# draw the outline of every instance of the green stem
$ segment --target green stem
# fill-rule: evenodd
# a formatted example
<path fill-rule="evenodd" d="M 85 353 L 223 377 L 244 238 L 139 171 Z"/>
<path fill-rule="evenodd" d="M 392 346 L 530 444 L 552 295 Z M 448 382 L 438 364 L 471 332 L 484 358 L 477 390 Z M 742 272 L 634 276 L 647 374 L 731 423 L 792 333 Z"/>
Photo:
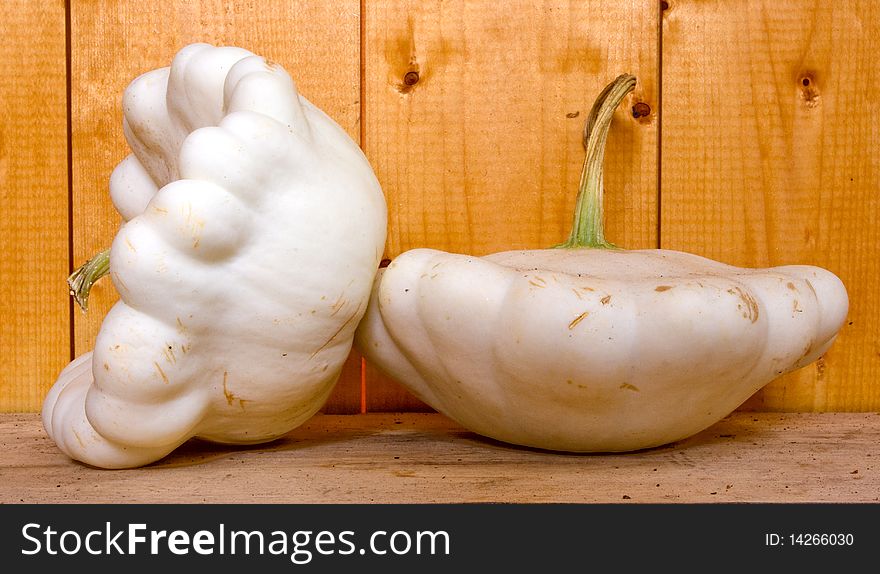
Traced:
<path fill-rule="evenodd" d="M 81 308 L 83 312 L 87 312 L 89 294 L 92 286 L 102 277 L 110 272 L 110 250 L 107 249 L 94 256 L 81 266 L 69 276 L 67 281 L 70 289 L 70 294 Z"/>
<path fill-rule="evenodd" d="M 606 86 L 597 98 L 586 121 L 584 129 L 584 143 L 586 154 L 580 180 L 573 225 L 568 241 L 556 247 L 561 248 L 617 248 L 604 238 L 603 179 L 603 167 L 606 143 L 612 118 L 615 110 L 627 94 L 635 88 L 636 78 L 628 74 L 622 74 Z"/>

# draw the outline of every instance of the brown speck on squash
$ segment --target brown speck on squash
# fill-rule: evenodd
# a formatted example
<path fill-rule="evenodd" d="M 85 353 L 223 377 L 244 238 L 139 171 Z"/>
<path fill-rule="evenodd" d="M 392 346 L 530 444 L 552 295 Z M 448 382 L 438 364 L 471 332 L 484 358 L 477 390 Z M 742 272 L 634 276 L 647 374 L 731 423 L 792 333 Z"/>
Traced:
<path fill-rule="evenodd" d="M 327 340 L 310 355 L 309 359 L 313 358 L 316 355 L 321 351 L 325 349 L 345 328 L 349 323 L 357 317 L 360 311 L 361 305 L 360 303 L 352 314 L 347 318 L 334 334 L 330 336 Z"/>
<path fill-rule="evenodd" d="M 589 316 L 589 312 L 585 311 L 578 316 L 574 319 L 568 324 L 568 329 L 571 330 L 575 328 L 582 320 Z"/>
<path fill-rule="evenodd" d="M 237 400 L 241 409 L 244 410 L 246 405 L 244 404 L 252 401 L 240 398 L 230 391 L 229 391 L 227 386 L 228 378 L 228 371 L 224 371 L 223 382 L 223 392 L 229 406 L 232 406 L 233 402 Z"/>
<path fill-rule="evenodd" d="M 154 361 L 154 365 L 156 369 L 160 375 L 165 384 L 169 384 L 170 381 L 158 363 Z"/>
<path fill-rule="evenodd" d="M 632 390 L 630 391 L 640 392 L 640 389 L 634 385 L 633 385 L 629 383 L 623 383 L 618 387 L 621 389 Z"/>
<path fill-rule="evenodd" d="M 234 394 L 228 390 L 227 384 L 228 380 L 228 371 L 224 371 L 223 378 L 223 392 L 229 406 L 231 406 L 235 398 Z"/>
<path fill-rule="evenodd" d="M 607 295 L 600 299 L 600 303 L 603 305 L 607 305 L 611 300 L 611 295 Z"/>
<path fill-rule="evenodd" d="M 655 291 L 659 292 L 663 292 L 669 290 L 673 288 L 672 286 L 664 285 L 660 285 L 655 288 Z"/>
<path fill-rule="evenodd" d="M 759 307 L 755 298 L 738 287 L 733 288 L 735 289 L 728 289 L 727 292 L 733 295 L 738 295 L 741 300 L 748 310 L 748 312 L 743 314 L 743 317 L 749 320 L 753 323 L 757 322 L 759 315 Z"/>
<path fill-rule="evenodd" d="M 805 280 L 806 284 L 813 293 L 814 296 L 817 296 L 817 294 L 814 287 L 810 281 L 810 280 L 807 279 Z M 815 272 L 813 275 L 814 275 L 815 278 Z"/>
<path fill-rule="evenodd" d="M 809 355 L 813 350 L 812 343 L 811 341 L 805 348 L 804 352 L 802 353 L 801 358 L 802 359 Z"/>
<path fill-rule="evenodd" d="M 341 309 L 347 304 L 347 300 L 344 297 L 344 293 L 341 293 L 337 299 L 331 307 L 333 311 L 332 316 L 333 316 Z"/>
<path fill-rule="evenodd" d="M 111 271 L 111 277 L 113 281 L 121 290 L 126 291 L 130 291 L 127 286 L 121 278 L 115 273 Z"/>

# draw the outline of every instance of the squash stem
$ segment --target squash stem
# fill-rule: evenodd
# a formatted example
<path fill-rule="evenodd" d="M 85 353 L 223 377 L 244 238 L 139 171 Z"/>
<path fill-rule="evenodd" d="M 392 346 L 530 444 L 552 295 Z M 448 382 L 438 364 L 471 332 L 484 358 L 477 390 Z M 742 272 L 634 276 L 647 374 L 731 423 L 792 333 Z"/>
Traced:
<path fill-rule="evenodd" d="M 572 229 L 568 240 L 556 248 L 618 248 L 604 238 L 603 178 L 603 166 L 607 139 L 614 111 L 628 93 L 634 89 L 636 82 L 635 76 L 622 74 L 604 88 L 597 98 L 585 123 L 583 140 L 586 152 L 583 168 L 581 174 Z"/>
<path fill-rule="evenodd" d="M 110 267 L 110 250 L 108 249 L 95 255 L 70 275 L 67 280 L 71 295 L 84 313 L 87 312 L 89 295 L 91 288 L 100 278 L 109 273 Z"/>

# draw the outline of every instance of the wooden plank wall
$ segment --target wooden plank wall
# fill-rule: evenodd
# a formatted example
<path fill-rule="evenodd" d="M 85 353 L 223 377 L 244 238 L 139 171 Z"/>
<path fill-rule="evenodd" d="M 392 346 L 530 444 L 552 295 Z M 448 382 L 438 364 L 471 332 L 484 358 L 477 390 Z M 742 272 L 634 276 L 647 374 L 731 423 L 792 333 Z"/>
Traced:
<path fill-rule="evenodd" d="M 515 0 L 501 5 L 475 0 L 343 0 L 201 1 L 29 2 L 18 0 L 0 6 L 5 35 L 0 77 L 0 181 L 2 186 L 0 351 L 0 411 L 37 410 L 53 378 L 71 356 L 90 349 L 102 317 L 116 298 L 108 281 L 96 287 L 88 316 L 70 307 L 63 281 L 69 269 L 109 243 L 119 223 L 106 191 L 110 172 L 127 150 L 121 131 L 121 91 L 137 74 L 169 63 L 176 50 L 193 41 L 240 45 L 284 65 L 305 95 L 337 120 L 363 146 L 383 186 L 389 205 L 388 258 L 414 247 L 432 247 L 480 255 L 501 249 L 549 247 L 567 234 L 582 157 L 579 133 L 596 92 L 620 72 L 637 74 L 640 84 L 615 116 L 606 161 L 608 238 L 627 248 L 678 248 L 744 266 L 805 262 L 825 266 L 843 277 L 852 298 L 850 322 L 823 361 L 771 383 L 744 405 L 745 410 L 880 410 L 880 307 L 878 303 L 880 184 L 880 133 L 874 120 L 880 73 L 872 61 L 880 35 L 880 18 L 858 2 L 645 0 L 584 2 Z M 353 353 L 325 412 L 420 410 L 427 408 Z M 634 103 L 646 103 L 651 113 L 636 119 L 630 111 Z"/>
<path fill-rule="evenodd" d="M 612 79 L 626 70 L 640 77 L 638 89 L 618 111 L 609 144 L 606 185 L 616 192 L 607 196 L 609 234 L 631 247 L 656 247 L 657 219 L 656 125 L 651 116 L 636 121 L 628 110 L 638 100 L 657 108 L 657 5 L 647 2 L 537 2 L 521 0 L 490 6 L 477 2 L 401 1 L 366 4 L 364 145 L 389 202 L 388 258 L 410 249 L 425 246 L 481 256 L 495 251 L 549 247 L 562 241 L 569 231 L 583 158 L 582 124 L 597 93 Z M 421 404 L 370 366 L 366 369 L 368 410 L 416 409 Z M 409 86 L 405 81 L 407 73 L 418 73 L 418 81 Z"/>
<path fill-rule="evenodd" d="M 0 22 L 4 29 L 0 43 L 0 302 L 0 409 L 7 411 L 32 410 L 38 407 L 57 373 L 70 357 L 70 307 L 64 278 L 68 272 L 68 207 L 67 112 L 65 52 L 65 13 L 63 3 L 44 1 L 37 11 L 29 0 L 15 0 L 0 4 Z"/>
<path fill-rule="evenodd" d="M 880 197 L 880 127 L 873 112 L 879 104 L 880 72 L 874 56 L 880 49 L 880 16 L 864 2 L 782 2 L 766 0 L 759 2 L 712 2 L 670 1 L 663 19 L 662 54 L 663 79 L 661 239 L 664 247 L 693 251 L 737 265 L 816 264 L 837 273 L 847 287 L 851 303 L 849 320 L 831 349 L 822 360 L 767 385 L 743 408 L 799 411 L 880 410 Z"/>

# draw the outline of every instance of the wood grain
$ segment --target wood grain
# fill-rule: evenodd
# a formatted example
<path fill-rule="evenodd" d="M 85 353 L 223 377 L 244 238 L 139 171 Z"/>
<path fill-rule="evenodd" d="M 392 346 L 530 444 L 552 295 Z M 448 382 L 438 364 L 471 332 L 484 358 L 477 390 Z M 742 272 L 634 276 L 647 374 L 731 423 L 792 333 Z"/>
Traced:
<path fill-rule="evenodd" d="M 617 112 L 609 141 L 606 168 L 608 238 L 626 247 L 657 247 L 656 112 L 636 120 L 630 110 L 636 101 L 658 109 L 658 4 L 649 1 L 572 3 L 565 1 L 512 1 L 500 6 L 466 0 L 448 2 L 396 0 L 366 3 L 364 17 L 364 148 L 383 186 L 389 204 L 389 232 L 385 256 L 391 258 L 410 248 L 427 247 L 477 255 L 512 249 L 547 248 L 560 242 L 568 234 L 583 157 L 581 138 L 584 120 L 601 88 L 625 71 L 638 76 L 638 87 Z M 412 410 L 420 404 L 369 365 L 366 373 L 368 410 Z"/>
<path fill-rule="evenodd" d="M 433 408 L 426 404 L 416 397 L 404 386 L 386 374 L 381 369 L 366 361 L 364 374 L 365 384 L 365 400 L 366 412 L 376 413 L 395 412 L 435 412 Z"/>
<path fill-rule="evenodd" d="M 661 246 L 691 251 L 732 264 L 757 267 L 785 264 L 815 264 L 839 274 L 850 294 L 850 316 L 836 343 L 822 360 L 769 384 L 743 407 L 750 409 L 796 411 L 863 411 L 880 409 L 880 284 L 880 219 L 880 163 L 877 152 L 880 136 L 874 111 L 880 103 L 880 71 L 874 59 L 880 47 L 880 15 L 859 2 L 756 2 L 672 0 L 663 18 L 662 177 Z"/>
<path fill-rule="evenodd" d="M 318 415 L 277 442 L 257 447 L 235 448 L 193 441 L 158 463 L 142 469 L 118 471 L 97 470 L 68 460 L 45 435 L 35 414 L 0 416 L 0 503 L 456 503 L 460 502 L 693 503 L 775 502 L 784 503 L 856 502 L 877 503 L 880 499 L 880 415 L 844 413 L 798 414 L 736 413 L 688 440 L 664 447 L 627 454 L 603 455 L 570 455 L 515 447 L 484 439 L 460 428 L 439 414 Z"/>
<path fill-rule="evenodd" d="M 128 83 L 143 72 L 169 65 L 176 51 L 193 42 L 240 46 L 282 65 L 294 79 L 300 92 L 331 116 L 358 142 L 360 129 L 360 25 L 358 0 L 328 3 L 319 0 L 271 1 L 252 3 L 201 0 L 196 2 L 124 0 L 110 3 L 75 0 L 71 4 L 72 40 L 73 223 L 74 259 L 78 265 L 108 245 L 117 231 L 120 220 L 109 199 L 108 183 L 111 170 L 129 152 L 122 134 L 121 96 Z M 89 314 L 75 313 L 75 339 L 77 355 L 92 348 L 102 319 L 117 298 L 111 282 L 104 280 L 92 292 Z M 354 358 L 340 380 L 339 394 L 360 393 L 360 361 Z M 344 407 L 331 401 L 327 407 L 335 412 Z"/>
<path fill-rule="evenodd" d="M 850 319 L 830 352 L 818 362 L 768 385 L 744 405 L 744 409 L 795 411 L 868 411 L 880 409 L 880 262 L 880 178 L 878 106 L 880 17 L 861 2 L 669 0 L 661 20 L 655 0 L 582 2 L 516 0 L 499 9 L 475 0 L 297 1 L 235 2 L 231 0 L 70 2 L 71 102 L 65 97 L 65 3 L 13 0 L 0 6 L 5 28 L 0 78 L 0 297 L 17 303 L 0 309 L 0 411 L 38 410 L 45 392 L 71 353 L 89 350 L 105 313 L 116 297 L 108 281 L 96 286 L 89 315 L 71 314 L 63 280 L 69 269 L 109 243 L 119 223 L 106 189 L 111 170 L 127 152 L 121 129 L 120 99 L 123 89 L 137 74 L 168 63 L 178 49 L 192 40 L 241 45 L 283 64 L 297 80 L 300 90 L 361 140 L 388 197 L 390 220 L 386 257 L 423 246 L 481 254 L 502 249 L 548 247 L 567 233 L 582 156 L 579 130 L 596 91 L 621 71 L 637 74 L 640 86 L 615 117 L 607 158 L 608 237 L 623 246 L 683 249 L 738 265 L 818 264 L 839 274 L 850 292 Z M 363 399 L 370 411 L 428 409 L 369 365 L 363 374 L 367 390 L 362 398 L 360 357 L 352 354 L 326 412 L 358 412 Z M 629 111 L 636 101 L 649 105 L 650 115 L 636 119 Z M 71 167 L 66 143 L 68 105 L 72 120 Z M 658 143 L 662 67 L 662 142 Z"/>
<path fill-rule="evenodd" d="M 0 317 L 0 411 L 38 411 L 45 393 L 70 356 L 69 300 L 65 280 L 69 271 L 68 241 L 67 107 L 65 48 L 65 11 L 61 2 L 15 0 L 0 4 L 0 17 L 4 30 L 0 48 L 0 213 Z"/>
<path fill-rule="evenodd" d="M 360 413 L 364 410 L 363 399 L 363 357 L 354 348 L 349 355 L 343 368 L 343 373 L 321 411 L 327 414 L 349 414 Z"/>

